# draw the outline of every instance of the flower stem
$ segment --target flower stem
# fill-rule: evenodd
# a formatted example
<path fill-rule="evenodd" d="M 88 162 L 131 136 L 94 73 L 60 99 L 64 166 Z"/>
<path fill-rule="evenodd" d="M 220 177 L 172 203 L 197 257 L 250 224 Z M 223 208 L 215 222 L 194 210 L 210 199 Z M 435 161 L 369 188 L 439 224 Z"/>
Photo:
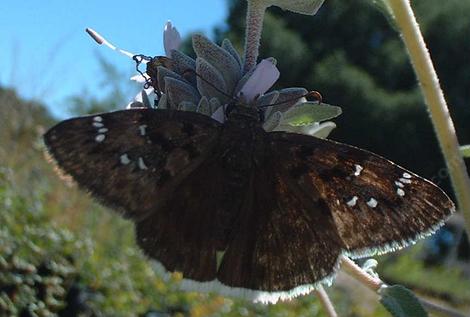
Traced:
<path fill-rule="evenodd" d="M 338 316 L 330 299 L 328 295 L 324 289 L 323 286 L 319 285 L 315 291 L 316 295 L 322 304 L 327 315 L 327 316 L 332 317 L 336 317 Z"/>
<path fill-rule="evenodd" d="M 246 21 L 245 50 L 244 59 L 245 57 L 244 66 L 244 73 L 248 72 L 252 68 L 256 65 L 257 58 L 258 58 L 260 42 L 263 24 L 264 17 L 267 6 L 264 0 L 248 0 L 248 4 Z"/>
<path fill-rule="evenodd" d="M 466 224 L 467 232 L 470 232 L 470 180 L 468 176 L 464 161 L 461 155 L 455 129 L 435 70 L 428 50 L 425 43 L 412 9 L 409 0 L 390 0 L 388 5 L 394 16 L 397 25 L 400 30 L 401 34 L 420 84 L 441 148 L 445 158 L 459 207 L 464 217 Z"/>

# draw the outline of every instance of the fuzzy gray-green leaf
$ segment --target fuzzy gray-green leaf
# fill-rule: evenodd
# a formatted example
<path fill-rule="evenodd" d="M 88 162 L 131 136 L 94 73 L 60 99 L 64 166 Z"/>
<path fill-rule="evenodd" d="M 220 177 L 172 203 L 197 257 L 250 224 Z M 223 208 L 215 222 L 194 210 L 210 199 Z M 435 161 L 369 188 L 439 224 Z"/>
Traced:
<path fill-rule="evenodd" d="M 280 94 L 279 91 L 272 91 L 268 93 L 264 95 L 263 95 L 256 100 L 256 106 L 265 106 L 270 105 L 276 102 Z M 266 118 L 271 114 L 274 107 L 275 106 L 270 106 L 272 107 L 266 107 L 265 110 L 265 114 L 264 114 Z"/>
<path fill-rule="evenodd" d="M 319 104 L 315 102 L 307 102 L 293 107 L 284 113 L 283 117 L 282 124 L 288 124 L 292 126 L 300 126 L 307 125 L 311 124 L 315 122 L 319 122 L 331 119 L 340 115 L 342 112 L 340 107 L 330 105 L 326 104 Z"/>
<path fill-rule="evenodd" d="M 197 112 L 209 116 L 212 114 L 211 108 L 208 100 L 207 97 L 203 96 L 200 100 L 197 108 Z"/>
<path fill-rule="evenodd" d="M 165 90 L 165 77 L 168 77 L 176 79 L 184 82 L 186 80 L 178 74 L 172 71 L 167 68 L 162 66 L 158 66 L 157 70 L 158 78 L 158 84 L 160 91 L 164 92 Z"/>
<path fill-rule="evenodd" d="M 207 38 L 200 34 L 195 34 L 193 37 L 193 47 L 198 57 L 202 58 L 216 68 L 222 75 L 227 86 L 228 91 L 232 94 L 241 76 L 241 69 L 239 64 L 235 58 L 228 52 L 212 42 Z"/>
<path fill-rule="evenodd" d="M 227 86 L 221 73 L 213 66 L 204 59 L 199 57 L 198 57 L 196 61 L 196 70 L 199 75 L 197 79 L 197 87 L 201 95 L 209 98 L 212 97 L 216 97 L 224 101 L 228 99 L 227 95 L 229 95 L 227 90 Z"/>
<path fill-rule="evenodd" d="M 191 111 L 195 112 L 197 109 L 197 105 L 191 102 L 185 101 L 184 101 L 180 103 L 178 107 L 178 110 L 185 111 Z"/>
<path fill-rule="evenodd" d="M 166 94 L 162 94 L 162 95 L 158 101 L 157 109 L 167 109 L 168 107 L 168 99 Z"/>
<path fill-rule="evenodd" d="M 180 103 L 184 101 L 192 102 L 196 104 L 199 102 L 200 96 L 196 89 L 190 85 L 184 82 L 170 77 L 166 77 L 165 80 L 166 94 L 168 98 L 168 109 L 177 109 Z"/>
<path fill-rule="evenodd" d="M 212 97 L 209 101 L 211 112 L 212 115 L 216 110 L 222 106 L 222 105 L 218 98 Z"/>
<path fill-rule="evenodd" d="M 312 15 L 316 14 L 319 9 L 325 0 L 266 0 L 267 6 L 275 5 L 285 10 L 288 10 L 294 12 L 303 14 Z"/>
<path fill-rule="evenodd" d="M 324 139 L 328 137 L 331 132 L 336 128 L 336 124 L 333 122 L 329 121 L 321 123 L 318 127 L 307 129 L 305 134 L 306 134 L 317 137 L 318 138 Z"/>
<path fill-rule="evenodd" d="M 267 118 L 263 125 L 264 130 L 268 131 L 272 131 L 273 130 L 280 124 L 282 117 L 282 116 L 281 112 L 275 112 Z"/>
<path fill-rule="evenodd" d="M 395 285 L 384 288 L 381 292 L 382 297 L 381 297 L 380 301 L 385 308 L 395 317 L 427 317 L 428 315 L 421 304 L 416 296 L 409 290 L 403 286 L 399 285 Z"/>
<path fill-rule="evenodd" d="M 230 40 L 228 39 L 224 39 L 221 47 L 231 54 L 239 64 L 240 68 L 242 67 L 242 61 L 240 56 L 238 52 L 233 46 Z"/>
<path fill-rule="evenodd" d="M 280 92 L 278 91 L 272 91 L 268 93 L 261 96 L 257 99 L 257 106 L 266 106 L 275 103 L 278 99 L 280 95 Z"/>
<path fill-rule="evenodd" d="M 141 94 L 142 103 L 143 103 L 145 107 L 150 108 L 152 107 L 150 100 L 145 90 L 146 89 L 142 89 L 140 94 Z"/>
<path fill-rule="evenodd" d="M 196 77 L 195 73 L 196 67 L 196 61 L 187 55 L 177 50 L 172 50 L 172 56 L 174 71 L 185 76 L 183 77 L 191 83 L 191 84 L 196 85 Z"/>
<path fill-rule="evenodd" d="M 279 91 L 279 96 L 277 100 L 276 101 L 277 105 L 273 106 L 273 111 L 279 111 L 284 112 L 289 109 L 294 105 L 298 103 L 304 95 L 308 92 L 305 88 L 293 87 L 291 88 L 285 88 Z"/>

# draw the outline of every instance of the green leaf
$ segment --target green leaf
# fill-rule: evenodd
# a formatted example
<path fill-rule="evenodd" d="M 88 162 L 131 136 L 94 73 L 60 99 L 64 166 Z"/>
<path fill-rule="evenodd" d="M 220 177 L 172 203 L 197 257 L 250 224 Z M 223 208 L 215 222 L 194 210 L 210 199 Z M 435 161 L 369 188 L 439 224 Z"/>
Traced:
<path fill-rule="evenodd" d="M 288 124 L 292 126 L 302 126 L 311 124 L 315 122 L 319 122 L 331 119 L 339 116 L 342 112 L 341 108 L 339 107 L 326 104 L 319 104 L 315 102 L 307 102 L 294 107 L 284 113 L 283 118 L 281 124 Z"/>
<path fill-rule="evenodd" d="M 468 158 L 469 156 L 470 158 L 470 145 L 464 145 L 466 146 L 462 146 L 461 145 L 460 150 L 463 156 Z"/>
<path fill-rule="evenodd" d="M 403 286 L 399 285 L 395 285 L 384 288 L 381 292 L 382 297 L 381 297 L 380 301 L 385 308 L 395 317 L 427 317 L 428 315 L 421 304 L 416 296 L 408 289 Z"/>
<path fill-rule="evenodd" d="M 279 7 L 284 10 L 288 10 L 294 12 L 303 14 L 312 15 L 316 14 L 319 9 L 325 0 L 266 0 L 267 7 L 274 5 Z M 255 1 L 257 0 L 250 0 Z"/>

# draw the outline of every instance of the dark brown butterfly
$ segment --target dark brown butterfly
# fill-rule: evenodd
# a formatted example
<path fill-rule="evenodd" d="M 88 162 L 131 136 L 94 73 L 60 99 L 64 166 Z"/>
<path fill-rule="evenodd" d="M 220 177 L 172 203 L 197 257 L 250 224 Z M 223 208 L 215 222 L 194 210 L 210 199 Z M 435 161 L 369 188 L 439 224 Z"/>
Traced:
<path fill-rule="evenodd" d="M 48 149 L 61 168 L 73 177 L 82 188 L 135 223 L 138 244 L 160 269 L 183 272 L 183 288 L 210 291 L 267 301 L 273 301 L 308 292 L 318 283 L 332 277 L 342 253 L 352 257 L 362 257 L 403 247 L 438 228 L 454 210 L 454 204 L 443 191 L 430 182 L 375 154 L 347 145 L 304 135 L 281 132 L 266 132 L 262 129 L 257 109 L 241 104 L 235 104 L 227 110 L 225 124 L 198 113 L 173 110 L 135 109 L 106 113 L 63 121 L 48 131 L 44 138 Z"/>

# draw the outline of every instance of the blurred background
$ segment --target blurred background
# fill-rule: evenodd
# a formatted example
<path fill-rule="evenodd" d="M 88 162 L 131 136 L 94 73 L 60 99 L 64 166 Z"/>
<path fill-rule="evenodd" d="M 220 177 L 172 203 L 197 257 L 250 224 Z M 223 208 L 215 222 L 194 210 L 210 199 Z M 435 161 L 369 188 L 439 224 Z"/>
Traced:
<path fill-rule="evenodd" d="M 110 213 L 72 185 L 60 179 L 45 157 L 41 136 L 55 122 L 74 115 L 123 108 L 140 88 L 128 80 L 134 73 L 134 62 L 114 52 L 97 46 L 84 32 L 85 27 L 92 27 L 120 47 L 135 53 L 163 55 L 162 31 L 164 23 L 170 18 L 185 38 L 184 51 L 191 55 L 190 33 L 202 32 L 218 43 L 228 37 L 242 54 L 246 1 L 155 1 L 147 3 L 119 3 L 104 1 L 76 3 L 53 0 L 46 2 L 34 0 L 0 6 L 0 224 L 0 316 L 13 316 L 141 316 L 324 316 L 316 299 L 312 295 L 271 306 L 265 306 L 218 296 L 178 292 L 178 273 L 170 279 L 162 279 L 151 270 L 135 244 L 132 225 Z M 266 16 L 260 57 L 276 57 L 281 74 L 277 87 L 302 87 L 322 92 L 325 102 L 343 107 L 343 115 L 334 121 L 339 125 L 330 138 L 373 151 L 435 182 L 452 196 L 448 175 L 423 101 L 401 40 L 382 13 L 367 1 L 327 0 L 315 17 L 292 14 L 271 8 Z M 470 310 L 470 248 L 462 226 L 463 222 L 457 215 L 435 235 L 405 250 L 377 258 L 379 275 L 389 284 L 402 283 L 421 296 L 466 312 Z M 439 75 L 461 143 L 470 144 L 470 18 L 470 1 L 413 0 L 413 5 Z M 340 316 L 389 316 L 378 303 L 376 296 L 341 272 L 334 286 L 328 289 Z"/>

